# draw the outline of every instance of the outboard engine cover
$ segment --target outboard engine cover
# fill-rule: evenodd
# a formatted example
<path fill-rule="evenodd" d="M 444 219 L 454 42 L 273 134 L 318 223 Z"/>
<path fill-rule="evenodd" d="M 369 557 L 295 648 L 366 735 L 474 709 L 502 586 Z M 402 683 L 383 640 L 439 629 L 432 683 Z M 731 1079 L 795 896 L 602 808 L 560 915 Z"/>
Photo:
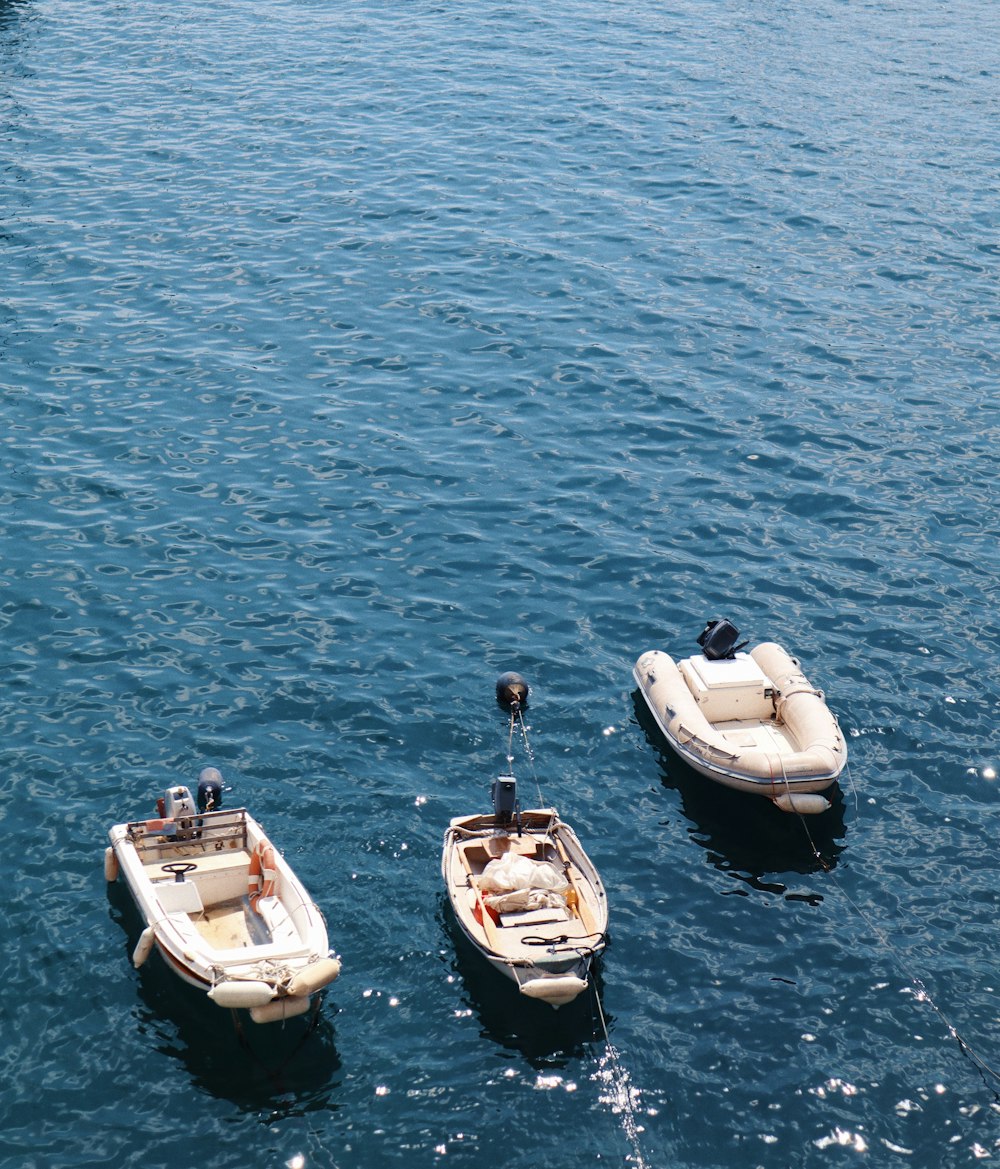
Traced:
<path fill-rule="evenodd" d="M 193 818 L 196 813 L 195 804 L 190 792 L 186 786 L 179 785 L 166 790 L 164 798 L 164 810 L 166 818 L 174 821 L 176 828 L 175 835 L 177 839 L 183 839 L 190 838 L 194 831 L 194 823 Z"/>
<path fill-rule="evenodd" d="M 223 778 L 219 770 L 213 767 L 206 767 L 200 772 L 197 795 L 197 804 L 199 812 L 219 811 L 222 807 Z"/>
<path fill-rule="evenodd" d="M 516 788 L 516 778 L 511 775 L 497 777 L 492 786 L 492 794 L 495 817 L 503 823 L 508 823 L 519 809 Z"/>
<path fill-rule="evenodd" d="M 735 644 L 739 636 L 739 630 L 727 619 L 717 619 L 709 622 L 697 639 L 697 643 L 701 646 L 705 657 L 710 660 L 719 660 L 732 658 L 749 643 L 745 639 L 740 645 Z"/>
<path fill-rule="evenodd" d="M 195 815 L 195 804 L 190 792 L 186 786 L 179 785 L 166 790 L 164 798 L 164 809 L 166 818 L 177 819 Z"/>

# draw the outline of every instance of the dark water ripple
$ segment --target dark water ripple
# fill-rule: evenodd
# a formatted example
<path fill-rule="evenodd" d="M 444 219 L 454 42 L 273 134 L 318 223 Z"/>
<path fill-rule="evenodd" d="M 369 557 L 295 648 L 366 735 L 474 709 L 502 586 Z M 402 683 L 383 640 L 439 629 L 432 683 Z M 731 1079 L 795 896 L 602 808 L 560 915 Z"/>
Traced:
<path fill-rule="evenodd" d="M 620 6 L 285 4 L 119 5 L 0 0 L 0 385 L 2 389 L 0 815 L 7 842 L 2 920 L 12 991 L 1 1000 L 3 1165 L 156 1167 L 632 1164 L 693 1166 L 966 1165 L 998 1156 L 997 1085 L 948 1033 L 948 1023 L 996 1070 L 995 849 L 998 605 L 995 126 L 1000 28 L 992 5 Z M 140 926 L 120 888 L 106 895 L 99 862 L 107 826 L 211 760 L 266 823 L 324 907 L 346 967 L 306 1044 L 290 1033 L 238 1035 L 153 961 L 137 974 L 128 960 Z M 524 1003 L 458 939 L 438 885 L 438 846 L 449 815 L 481 807 L 507 745 L 491 682 L 508 667 L 532 679 L 531 736 L 541 792 L 577 824 L 611 892 L 613 936 L 601 970 L 601 1005 L 620 1063 L 610 1062 L 593 1002 L 556 1013 Z M 633 705 L 630 665 L 651 644 L 686 653 L 705 618 L 728 613 L 751 635 L 787 639 L 838 711 L 851 745 L 851 774 L 834 811 L 809 827 L 705 786 L 665 755 Z"/>

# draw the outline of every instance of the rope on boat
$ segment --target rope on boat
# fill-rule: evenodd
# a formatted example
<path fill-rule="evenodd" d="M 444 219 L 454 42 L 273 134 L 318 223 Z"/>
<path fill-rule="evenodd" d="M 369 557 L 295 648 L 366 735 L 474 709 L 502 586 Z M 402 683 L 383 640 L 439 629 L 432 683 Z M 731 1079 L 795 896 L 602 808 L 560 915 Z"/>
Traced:
<path fill-rule="evenodd" d="M 977 1070 L 987 1090 L 1000 1102 L 1000 1074 L 972 1046 L 957 1029 L 945 1013 L 933 999 L 920 976 L 908 971 L 902 954 L 871 916 L 849 894 L 818 850 L 804 818 L 801 813 L 797 813 L 806 835 L 814 857 L 833 882 L 843 897 L 876 937 L 893 960 L 904 980 L 908 982 L 916 1001 L 927 1004 L 942 1023 L 949 1037 L 956 1042 L 962 1054 L 966 1056 Z M 995 1082 L 991 1086 L 990 1079 Z"/>
<path fill-rule="evenodd" d="M 584 935 L 561 935 L 556 937 L 528 936 L 521 936 L 520 940 L 523 945 L 536 946 L 549 946 L 552 953 L 576 953 L 582 959 L 594 956 L 596 947 L 606 936 L 598 930 Z M 591 947 L 581 946 L 589 938 L 597 939 Z"/>
<path fill-rule="evenodd" d="M 597 988 L 592 977 L 590 981 L 593 991 L 593 997 L 604 1038 L 605 1054 L 599 1062 L 598 1076 L 611 1088 L 611 1109 L 621 1114 L 623 1130 L 632 1148 L 632 1162 L 639 1169 L 650 1169 L 642 1150 L 639 1138 L 643 1128 L 638 1119 L 635 1108 L 635 1090 L 631 1087 L 628 1073 L 621 1063 L 619 1054 L 611 1041 Z"/>
<path fill-rule="evenodd" d="M 296 973 L 286 964 L 264 957 L 241 973 L 233 972 L 219 965 L 213 965 L 207 969 L 212 977 L 212 988 L 225 982 L 265 982 L 273 985 L 276 992 L 287 988 Z"/>

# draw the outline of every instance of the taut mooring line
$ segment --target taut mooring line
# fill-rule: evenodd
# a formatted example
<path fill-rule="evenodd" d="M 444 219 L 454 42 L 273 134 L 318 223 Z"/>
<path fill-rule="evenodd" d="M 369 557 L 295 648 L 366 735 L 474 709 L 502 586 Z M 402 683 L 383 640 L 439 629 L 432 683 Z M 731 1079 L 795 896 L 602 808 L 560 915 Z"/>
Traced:
<path fill-rule="evenodd" d="M 605 1054 L 599 1062 L 599 1074 L 607 1067 L 607 1079 L 612 1091 L 612 1105 L 620 1110 L 624 1132 L 632 1150 L 632 1163 L 636 1169 L 650 1169 L 640 1144 L 639 1135 L 642 1129 L 635 1112 L 628 1074 L 621 1064 L 618 1051 L 611 1042 L 595 979 L 591 978 L 591 987 L 604 1040 Z M 522 707 L 519 703 L 515 708 L 511 708 L 508 735 L 508 762 L 513 765 L 513 741 L 515 726 L 519 729 L 538 796 L 539 808 L 544 804 L 532 749 L 524 720 Z"/>
<path fill-rule="evenodd" d="M 873 919 L 850 895 L 818 851 L 803 817 L 799 813 L 799 818 L 808 839 L 813 855 L 851 907 L 868 927 L 883 946 L 893 960 L 900 975 L 910 984 L 917 1001 L 926 1003 L 938 1017 L 949 1035 L 958 1045 L 960 1050 L 975 1066 L 987 1090 L 1000 1102 L 1000 1074 L 976 1052 L 930 995 L 922 979 L 917 975 L 909 973 L 900 952 Z M 995 1082 L 992 1086 L 987 1076 Z"/>
<path fill-rule="evenodd" d="M 632 1148 L 633 1162 L 637 1169 L 649 1169 L 649 1165 L 644 1156 L 639 1139 L 642 1128 L 638 1121 L 634 1107 L 628 1073 L 621 1065 L 619 1054 L 611 1041 L 596 985 L 593 985 L 594 999 L 604 1038 L 606 1059 L 609 1069 L 608 1081 L 612 1088 L 612 1107 L 618 1106 L 621 1112 L 623 1130 Z M 605 1064 L 605 1059 L 601 1059 L 599 1069 Z"/>
<path fill-rule="evenodd" d="M 520 731 L 523 743 L 530 765 L 532 778 L 535 783 L 539 807 L 543 807 L 543 799 L 536 769 L 534 756 L 529 741 L 521 707 L 518 705 L 516 709 L 511 708 L 508 733 L 507 761 L 513 771 L 513 749 L 512 745 L 516 724 Z"/>

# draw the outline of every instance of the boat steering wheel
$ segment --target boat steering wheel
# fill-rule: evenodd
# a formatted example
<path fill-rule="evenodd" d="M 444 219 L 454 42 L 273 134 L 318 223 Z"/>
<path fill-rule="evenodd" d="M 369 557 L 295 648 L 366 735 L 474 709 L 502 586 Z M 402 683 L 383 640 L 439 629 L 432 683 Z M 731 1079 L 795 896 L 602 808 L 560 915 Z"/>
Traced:
<path fill-rule="evenodd" d="M 190 862 L 174 862 L 162 866 L 162 871 L 173 874 L 175 878 L 175 883 L 183 882 L 186 873 L 197 869 L 197 864 Z"/>

